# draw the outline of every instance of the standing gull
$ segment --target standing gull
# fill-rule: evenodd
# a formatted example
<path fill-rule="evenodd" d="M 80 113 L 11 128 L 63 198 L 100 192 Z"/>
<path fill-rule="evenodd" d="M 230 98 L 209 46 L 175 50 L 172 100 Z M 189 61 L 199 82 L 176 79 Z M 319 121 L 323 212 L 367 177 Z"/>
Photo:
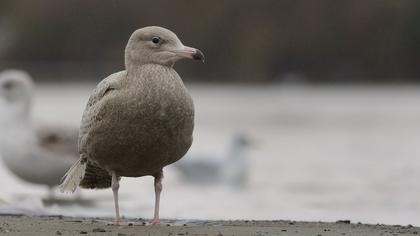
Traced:
<path fill-rule="evenodd" d="M 7 70 L 0 73 L 0 154 L 6 167 L 13 173 L 21 179 L 31 183 L 46 185 L 51 189 L 60 183 L 60 178 L 77 159 L 77 129 L 71 129 L 66 127 L 54 126 L 35 127 L 31 118 L 31 105 L 33 90 L 33 84 L 32 80 L 28 74 L 19 70 Z"/>
<path fill-rule="evenodd" d="M 215 154 L 205 156 L 189 155 L 173 165 L 180 173 L 184 181 L 202 186 L 204 184 L 211 185 L 209 184 L 218 185 L 227 184 L 232 187 L 237 188 L 243 188 L 247 184 L 249 172 L 249 165 L 245 153 L 246 149 L 253 144 L 252 140 L 246 135 L 242 133 L 238 133 L 233 136 L 232 142 L 224 158 L 217 157 Z"/>
<path fill-rule="evenodd" d="M 90 98 L 83 115 L 79 135 L 79 148 L 80 158 L 67 173 L 61 187 L 63 192 L 74 192 L 78 185 L 85 188 L 112 188 L 116 214 L 115 223 L 119 224 L 120 220 L 118 200 L 119 181 L 121 177 L 139 177 L 149 175 L 154 176 L 155 200 L 155 209 L 152 224 L 159 224 L 159 204 L 162 187 L 163 167 L 179 160 L 188 150 L 192 143 L 192 135 L 194 123 L 194 111 L 193 102 L 177 72 L 173 68 L 174 63 L 183 58 L 187 58 L 204 61 L 204 56 L 200 50 L 183 45 L 174 33 L 164 28 L 152 26 L 136 30 L 129 39 L 125 51 L 125 70 L 112 74 L 99 83 Z"/>

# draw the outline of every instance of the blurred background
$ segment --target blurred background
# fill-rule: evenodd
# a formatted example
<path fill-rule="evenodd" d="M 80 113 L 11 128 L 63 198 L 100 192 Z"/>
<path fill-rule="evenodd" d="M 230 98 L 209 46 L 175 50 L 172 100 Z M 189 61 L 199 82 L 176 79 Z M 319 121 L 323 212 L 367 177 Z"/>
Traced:
<path fill-rule="evenodd" d="M 77 127 L 89 95 L 97 83 L 108 75 L 124 69 L 124 49 L 129 36 L 135 29 L 150 25 L 158 25 L 173 30 L 185 44 L 201 49 L 206 56 L 206 64 L 181 61 L 175 67 L 191 92 L 196 106 L 195 141 L 184 162 L 166 168 L 161 213 L 162 218 L 211 219 L 278 219 L 334 221 L 342 218 L 370 223 L 411 224 L 420 221 L 420 144 L 420 68 L 417 64 L 420 60 L 420 2 L 415 0 L 323 1 L 286 0 L 260 1 L 237 0 L 231 1 L 158 1 L 78 0 L 65 2 L 50 0 L 18 1 L 1 0 L 0 5 L 0 69 L 18 68 L 31 74 L 36 84 L 33 112 L 34 120 Z M 114 216 L 111 190 L 81 192 L 78 200 L 70 205 L 71 196 L 56 195 L 69 201 L 46 202 L 47 188 L 25 182 L 16 177 L 2 164 L 0 168 L 0 212 L 22 212 L 30 214 L 54 214 L 100 216 Z M 152 177 L 122 180 L 121 187 L 121 211 L 126 217 L 152 217 L 154 194 Z"/>

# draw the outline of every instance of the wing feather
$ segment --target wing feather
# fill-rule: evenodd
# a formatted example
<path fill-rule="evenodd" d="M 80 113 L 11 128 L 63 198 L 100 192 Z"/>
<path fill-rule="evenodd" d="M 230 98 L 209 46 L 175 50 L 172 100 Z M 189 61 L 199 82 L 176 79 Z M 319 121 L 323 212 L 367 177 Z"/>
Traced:
<path fill-rule="evenodd" d="M 95 117 L 101 110 L 101 105 L 100 101 L 109 93 L 113 90 L 121 89 L 121 84 L 126 75 L 125 70 L 120 72 L 116 73 L 109 76 L 100 82 L 95 89 L 89 99 L 82 117 L 79 133 L 78 149 L 80 156 L 79 160 L 73 165 L 63 178 L 62 184 L 60 186 L 61 192 L 74 192 L 77 186 L 92 188 L 105 188 L 110 186 L 110 176 L 108 172 L 102 168 L 89 161 L 89 157 L 86 152 L 86 141 L 90 131 L 94 124 Z"/>
<path fill-rule="evenodd" d="M 79 144 L 78 142 L 79 149 L 79 153 L 81 154 L 86 152 L 86 139 L 89 132 L 92 127 L 93 123 L 94 123 L 95 117 L 99 112 L 101 108 L 101 104 L 99 101 L 105 97 L 105 95 L 114 90 L 121 88 L 121 84 L 126 75 L 126 71 L 122 71 L 113 74 L 109 76 L 100 82 L 95 89 L 93 93 L 90 97 L 82 117 L 79 134 Z"/>
<path fill-rule="evenodd" d="M 78 129 L 74 127 L 54 125 L 43 125 L 41 126 L 37 126 L 35 130 L 38 140 L 39 146 L 43 149 L 49 152 L 57 154 L 56 156 L 65 158 L 66 157 L 70 157 L 74 158 L 78 157 Z"/>

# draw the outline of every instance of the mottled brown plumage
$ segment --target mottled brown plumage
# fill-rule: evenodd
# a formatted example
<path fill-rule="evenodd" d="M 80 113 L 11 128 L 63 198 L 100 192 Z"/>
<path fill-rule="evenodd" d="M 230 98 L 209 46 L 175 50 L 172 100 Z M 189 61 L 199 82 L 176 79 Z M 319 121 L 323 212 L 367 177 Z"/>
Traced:
<path fill-rule="evenodd" d="M 114 192 L 117 220 L 119 222 L 118 199 L 119 177 L 139 177 L 152 174 L 155 178 L 156 201 L 154 223 L 158 223 L 159 196 L 161 188 L 162 168 L 182 158 L 192 144 L 192 135 L 194 124 L 194 111 L 193 102 L 180 77 L 172 67 L 177 60 L 184 58 L 204 60 L 203 54 L 198 50 L 184 46 L 174 33 L 161 27 L 147 27 L 135 31 L 129 39 L 125 52 L 125 60 L 126 70 L 111 75 L 99 83 L 89 100 L 81 122 L 79 141 L 79 150 L 81 158 L 69 172 L 62 186 L 64 190 L 74 190 L 75 183 L 87 188 L 102 188 L 111 186 Z"/>

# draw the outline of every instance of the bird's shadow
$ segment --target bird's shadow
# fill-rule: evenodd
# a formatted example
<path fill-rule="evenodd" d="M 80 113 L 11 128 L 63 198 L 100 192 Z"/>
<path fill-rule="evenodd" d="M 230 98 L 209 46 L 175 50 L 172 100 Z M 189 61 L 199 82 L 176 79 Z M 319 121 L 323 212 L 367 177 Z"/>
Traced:
<path fill-rule="evenodd" d="M 78 206 L 89 207 L 93 207 L 97 204 L 95 204 L 95 199 L 91 199 L 78 197 L 73 199 L 62 198 L 54 197 L 50 197 L 51 196 L 41 199 L 44 206 L 48 207 L 51 206 L 55 205 L 64 206 Z"/>
<path fill-rule="evenodd" d="M 65 198 L 54 195 L 50 195 L 42 198 L 41 199 L 42 202 L 45 207 L 54 206 L 52 205 L 65 206 L 75 206 L 90 207 L 94 207 L 98 206 L 102 202 L 108 202 L 113 201 L 113 198 L 109 196 L 97 196 L 93 198 L 88 198 L 80 195 L 73 198 Z M 124 199 L 128 197 L 125 196 L 121 196 L 120 199 Z"/>

